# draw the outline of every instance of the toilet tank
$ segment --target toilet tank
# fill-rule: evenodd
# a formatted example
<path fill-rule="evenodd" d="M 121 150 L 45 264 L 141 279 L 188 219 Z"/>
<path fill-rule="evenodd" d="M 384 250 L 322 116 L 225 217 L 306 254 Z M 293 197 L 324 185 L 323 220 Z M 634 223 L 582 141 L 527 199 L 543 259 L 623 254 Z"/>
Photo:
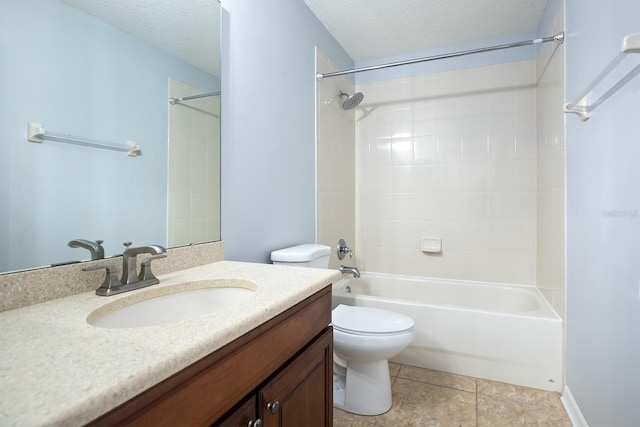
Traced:
<path fill-rule="evenodd" d="M 302 267 L 328 268 L 331 248 L 329 246 L 316 244 L 304 244 L 273 251 L 271 254 L 271 259 L 274 265 L 286 265 Z"/>

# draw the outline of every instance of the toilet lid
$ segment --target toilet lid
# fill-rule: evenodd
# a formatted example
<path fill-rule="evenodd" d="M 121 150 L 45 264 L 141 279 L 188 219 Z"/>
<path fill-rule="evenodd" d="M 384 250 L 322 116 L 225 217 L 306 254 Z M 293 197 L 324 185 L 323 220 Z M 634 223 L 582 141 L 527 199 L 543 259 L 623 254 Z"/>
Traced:
<path fill-rule="evenodd" d="M 332 324 L 334 328 L 347 332 L 373 334 L 382 334 L 397 333 L 412 330 L 414 326 L 414 321 L 409 317 L 402 314 L 386 310 L 374 308 L 349 306 L 340 304 L 332 312 Z"/>

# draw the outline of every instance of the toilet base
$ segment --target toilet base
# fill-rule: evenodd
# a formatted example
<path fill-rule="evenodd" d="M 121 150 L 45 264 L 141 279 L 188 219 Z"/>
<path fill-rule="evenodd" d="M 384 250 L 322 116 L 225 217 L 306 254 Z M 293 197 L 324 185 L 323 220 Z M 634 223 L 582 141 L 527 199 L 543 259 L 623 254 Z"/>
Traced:
<path fill-rule="evenodd" d="M 386 412 L 392 407 L 392 400 L 390 378 L 387 359 L 373 362 L 365 362 L 347 361 L 346 376 L 336 375 L 334 379 L 334 406 L 345 411 L 361 415 L 378 415 Z"/>

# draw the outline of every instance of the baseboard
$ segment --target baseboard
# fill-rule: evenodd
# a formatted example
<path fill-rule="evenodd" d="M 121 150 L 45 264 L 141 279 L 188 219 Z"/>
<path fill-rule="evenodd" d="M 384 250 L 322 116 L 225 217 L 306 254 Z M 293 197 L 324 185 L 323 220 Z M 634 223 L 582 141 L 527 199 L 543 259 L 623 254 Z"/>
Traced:
<path fill-rule="evenodd" d="M 573 427 L 588 427 L 586 420 L 583 415 L 569 388 L 565 385 L 564 391 L 561 397 L 561 401 L 567 413 L 571 423 Z"/>

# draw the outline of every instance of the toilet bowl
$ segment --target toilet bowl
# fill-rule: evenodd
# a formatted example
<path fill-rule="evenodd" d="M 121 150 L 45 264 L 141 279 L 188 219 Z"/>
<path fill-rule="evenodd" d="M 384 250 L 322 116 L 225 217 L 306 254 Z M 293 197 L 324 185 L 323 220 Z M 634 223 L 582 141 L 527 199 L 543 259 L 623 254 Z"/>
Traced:
<path fill-rule="evenodd" d="M 412 343 L 415 337 L 414 322 L 410 317 L 391 311 L 373 308 L 338 305 L 332 312 L 332 324 L 334 331 L 334 406 L 346 411 L 362 415 L 377 415 L 388 411 L 392 405 L 391 385 L 387 360 L 397 355 Z"/>
<path fill-rule="evenodd" d="M 339 305 L 332 310 L 332 320 L 334 343 L 334 406 L 349 412 L 364 415 L 377 415 L 388 411 L 392 405 L 391 386 L 388 365 L 388 359 L 395 356 L 408 347 L 415 337 L 413 318 L 387 310 L 365 307 Z M 330 252 L 330 248 L 324 245 L 304 244 L 271 252 L 271 258 L 274 264 L 305 267 L 328 268 Z"/>

